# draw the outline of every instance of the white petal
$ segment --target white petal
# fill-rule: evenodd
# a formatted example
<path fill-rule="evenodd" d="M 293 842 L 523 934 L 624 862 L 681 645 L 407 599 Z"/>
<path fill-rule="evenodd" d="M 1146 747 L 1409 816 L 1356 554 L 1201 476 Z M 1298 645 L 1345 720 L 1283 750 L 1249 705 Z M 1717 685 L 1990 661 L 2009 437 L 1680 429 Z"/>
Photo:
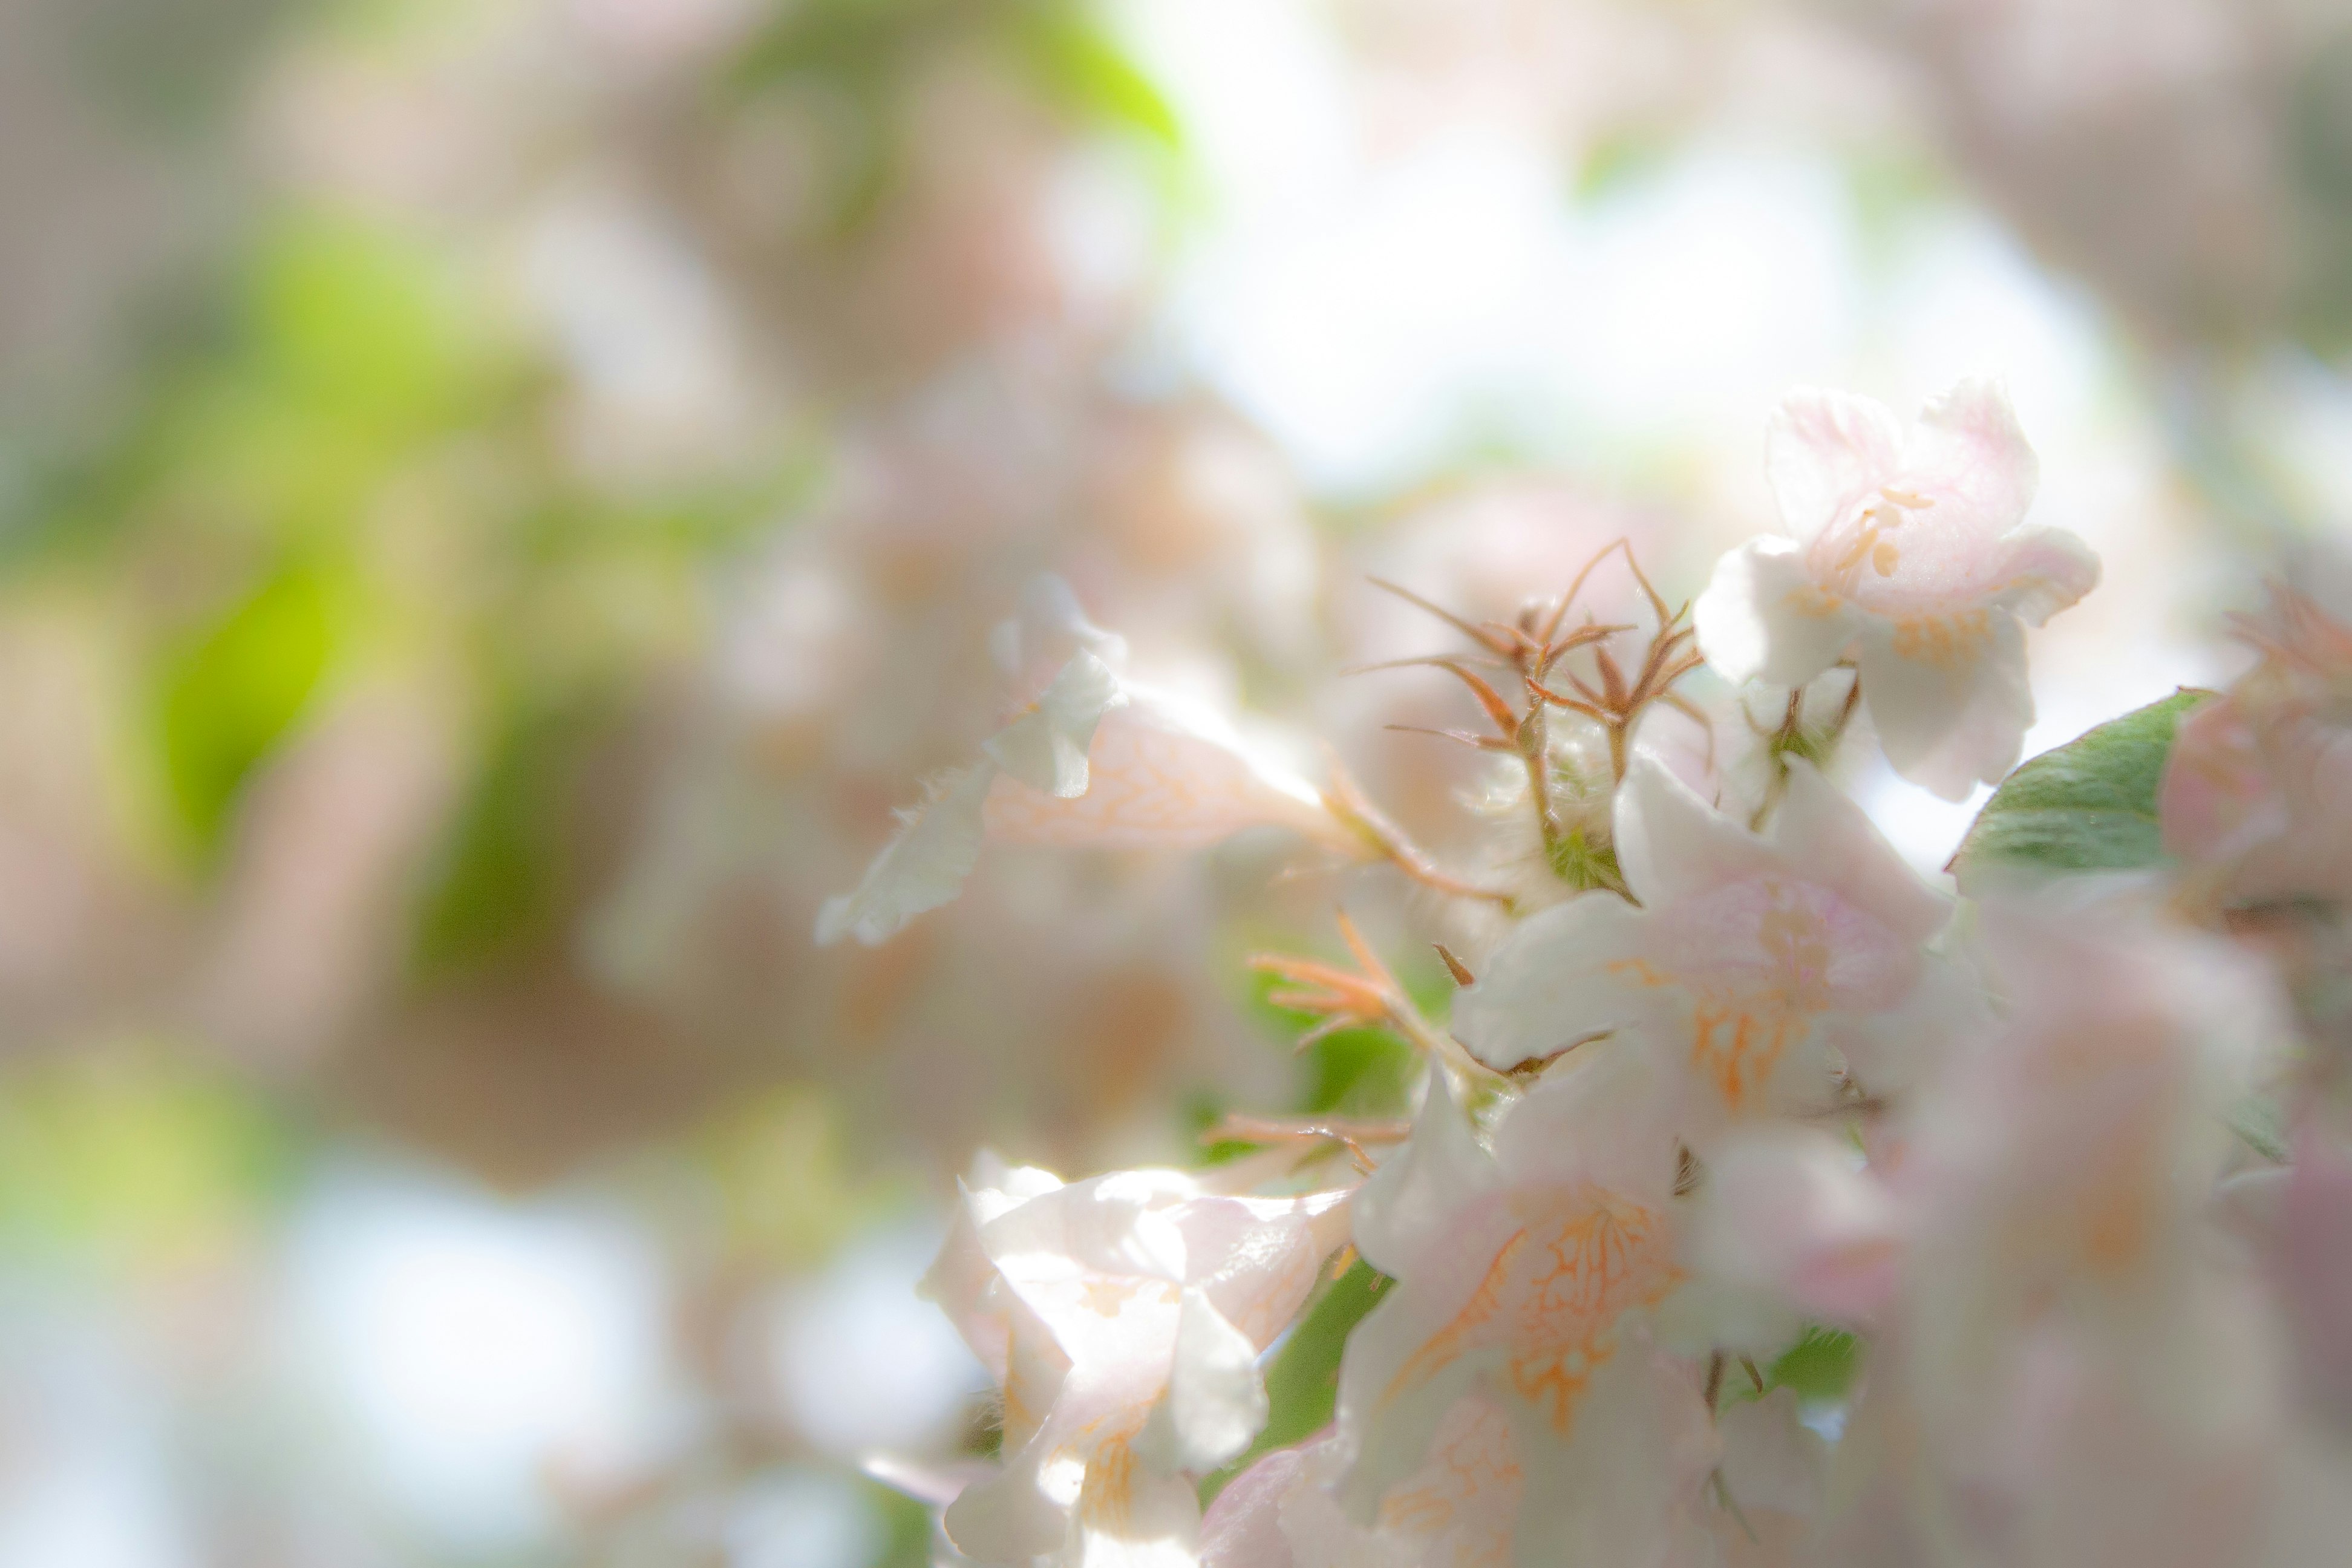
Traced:
<path fill-rule="evenodd" d="M 1951 900 L 1927 884 L 1887 842 L 1858 804 L 1826 780 L 1810 762 L 1790 758 L 1786 792 L 1768 830 L 1768 839 L 1805 879 L 1828 887 L 1875 918 L 1908 943 L 1927 942 L 1946 926 L 1953 910 Z"/>
<path fill-rule="evenodd" d="M 1268 1413 L 1267 1393 L 1256 1364 L 1258 1348 L 1249 1336 L 1223 1318 L 1202 1290 L 1187 1289 L 1180 1311 L 1167 1394 L 1155 1408 L 1137 1445 L 1139 1456 L 1164 1472 L 1207 1473 L 1244 1453 L 1264 1426 Z"/>
<path fill-rule="evenodd" d="M 1415 1366 L 1415 1356 L 1455 1319 L 1514 1229 L 1499 1205 L 1490 1202 L 1466 1212 L 1460 1230 L 1442 1250 L 1426 1255 L 1438 1268 L 1394 1286 L 1351 1332 L 1343 1355 L 1336 1412 L 1336 1448 L 1347 1463 L 1339 1498 L 1349 1519 L 1369 1526 L 1388 1489 L 1422 1467 L 1439 1425 L 1449 1409 L 1475 1385 L 1482 1373 L 1504 1359 L 1499 1346 Z M 1456 1276 L 1445 1265 L 1458 1265 L 1466 1279 Z"/>
<path fill-rule="evenodd" d="M 1097 847 L 1205 847 L 1253 826 L 1283 826 L 1344 848 L 1360 846 L 1330 815 L 1313 785 L 1260 754 L 1220 714 L 1177 696 L 1129 683 L 1126 703 L 1107 714 L 1093 734 L 1087 793 L 1063 800 L 1009 781 L 1001 784 L 987 801 L 988 837 L 998 842 Z"/>
<path fill-rule="evenodd" d="M 1129 1276 L 1180 1284 L 1185 1279 L 1186 1247 L 1174 1210 L 1199 1192 L 1182 1172 L 1142 1170 L 1112 1173 L 1056 1188 L 1000 1215 L 981 1227 L 982 1243 L 1001 1270 L 1045 1277 L 1082 1273 Z"/>
<path fill-rule="evenodd" d="M 1659 1362 L 1642 1337 L 1629 1334 L 1617 1352 L 1593 1373 L 1579 1404 L 1577 1419 L 1563 1436 L 1533 1405 L 1516 1400 L 1507 1403 L 1525 1477 L 1514 1568 L 1552 1568 L 1559 1564 L 1660 1563 L 1679 1501 L 1699 1479 L 1677 1456 L 1705 1439 L 1706 1410 L 1697 1390 Z"/>
<path fill-rule="evenodd" d="M 1353 1332 L 1342 1359 L 1334 1449 L 1349 1466 L 1341 1498 L 1352 1517 L 1368 1523 L 1386 1489 L 1421 1465 L 1442 1417 L 1474 1386 L 1490 1387 L 1559 1436 L 1612 1424 L 1585 1408 L 1595 1370 L 1631 1352 L 1629 1315 L 1655 1305 L 1676 1283 L 1669 1201 L 1576 1181 L 1492 1191 L 1464 1205 Z"/>
<path fill-rule="evenodd" d="M 1801 547 L 1788 539 L 1769 536 L 1754 540 L 1721 557 L 1692 611 L 1699 649 L 1712 668 L 1734 684 L 1759 678 L 1781 685 L 1801 685 L 1828 669 L 1853 639 L 1856 619 L 1851 606 L 1813 581 Z"/>
<path fill-rule="evenodd" d="M 2096 586 L 2102 574 L 2097 555 L 2076 535 L 2060 529 L 2034 526 L 2016 529 L 2001 542 L 2003 552 L 1997 600 L 2032 626 L 2042 626 L 2051 616 L 2074 605 Z"/>
<path fill-rule="evenodd" d="M 1200 1518 L 1195 1485 L 1181 1477 L 1158 1475 L 1130 1458 L 1121 1463 L 1113 1454 L 1104 1454 L 1092 1464 L 1073 1520 L 1065 1562 L 1068 1568 L 1198 1568 L 1197 1546 Z"/>
<path fill-rule="evenodd" d="M 830 945 L 851 934 L 868 946 L 886 941 L 920 913 L 954 900 L 976 862 L 984 839 L 983 808 L 998 772 L 992 763 L 982 763 L 943 776 L 931 800 L 908 816 L 894 838 L 879 852 L 854 890 L 826 900 L 820 912 L 815 933 L 819 945 Z"/>
<path fill-rule="evenodd" d="M 1454 1100 L 1445 1074 L 1433 1072 L 1409 1142 L 1381 1164 L 1359 1192 L 1352 1205 L 1355 1246 L 1374 1267 L 1393 1277 L 1400 1275 L 1443 1233 L 1454 1211 L 1496 1181 L 1493 1162 L 1475 1137 L 1468 1116 Z"/>
<path fill-rule="evenodd" d="M 939 1305 L 999 1384 L 1006 1375 L 1008 1330 L 1003 1311 L 987 1304 L 988 1289 L 997 1282 L 996 1268 L 982 1247 L 968 1192 L 932 1264 L 918 1286 L 918 1295 Z"/>
<path fill-rule="evenodd" d="M 1654 908 L 1740 879 L 1784 868 L 1778 856 L 1759 837 L 1709 805 L 1656 759 L 1637 752 L 1619 790 L 1615 806 L 1613 843 L 1622 874 L 1644 908 Z"/>
<path fill-rule="evenodd" d="M 1200 1288 L 1220 1313 L 1262 1349 L 1280 1335 L 1312 1289 L 1324 1258 L 1348 1239 L 1350 1216 L 1346 1204 L 1352 1191 L 1333 1191 L 1288 1199 L 1213 1196 L 1184 1205 L 1179 1218 L 1189 1266 L 1186 1284 Z"/>
<path fill-rule="evenodd" d="M 1024 589 L 1018 615 L 996 625 L 990 637 L 991 650 L 1001 670 L 1013 680 L 1016 691 L 1024 699 L 1076 650 L 1086 649 L 1114 664 L 1123 659 L 1126 651 L 1124 639 L 1089 622 L 1066 580 L 1047 573 L 1032 579 Z"/>
<path fill-rule="evenodd" d="M 958 1551 L 984 1563 L 1024 1563 L 1060 1547 L 1069 1529 L 1067 1502 L 1049 1496 L 1040 1486 L 1039 1455 L 1030 1452 L 1048 1440 L 1042 1434 L 1028 1447 L 1010 1458 L 1002 1471 L 966 1486 L 942 1515 L 943 1529 Z"/>
<path fill-rule="evenodd" d="M 876 1454 L 860 1458 L 857 1468 L 866 1476 L 893 1489 L 934 1508 L 943 1509 L 951 1504 L 964 1489 L 996 1474 L 996 1466 L 985 1460 L 928 1462 L 904 1459 L 894 1456 Z"/>
<path fill-rule="evenodd" d="M 1005 1446 L 1017 1449 L 1035 1436 L 1049 1417 L 1073 1364 L 1048 1326 L 1024 1302 L 1006 1292 L 1007 1365 L 1000 1388 L 1003 1405 L 1003 1439 Z"/>
<path fill-rule="evenodd" d="M 2035 710 L 2027 677 L 2022 627 L 2010 613 L 1995 610 L 1872 622 L 1864 628 L 1858 655 L 1864 695 L 1888 761 L 1897 773 L 1948 800 L 1964 800 L 1977 782 L 1999 783 L 2016 763 Z"/>
<path fill-rule="evenodd" d="M 1611 965 L 1641 954 L 1645 916 L 1612 893 L 1589 893 L 1541 910 L 1515 928 L 1484 965 L 1476 984 L 1456 994 L 1452 1029 L 1478 1060 L 1499 1070 L 1549 1057 L 1598 1036 L 1648 1021 L 1654 1007 L 1642 988 L 1618 981 Z"/>
<path fill-rule="evenodd" d="M 1591 1181 L 1615 1190 L 1664 1200 L 1671 1190 L 1676 1163 L 1673 1121 L 1678 1089 L 1652 1040 L 1623 1036 L 1581 1047 L 1570 1061 L 1550 1071 L 1504 1113 L 1493 1131 L 1494 1162 L 1513 1186 Z"/>
<path fill-rule="evenodd" d="M 1901 1235 L 1895 1204 L 1876 1179 L 1857 1169 L 1853 1148 L 1824 1131 L 1778 1128 L 1739 1134 L 1715 1152 L 1698 1209 L 1693 1253 L 1706 1274 L 1734 1287 L 1757 1290 L 1817 1319 L 1854 1327 L 1868 1327 L 1898 1287 Z"/>
<path fill-rule="evenodd" d="M 1081 651 L 1067 662 L 1035 703 L 989 740 L 983 749 L 1009 777 L 1055 798 L 1071 798 L 1085 795 L 1089 783 L 1088 751 L 1103 713 L 1126 700 L 1119 680 L 1108 665 L 1089 652 Z"/>
<path fill-rule="evenodd" d="M 1885 405 L 1856 394 L 1804 387 L 1785 395 L 1767 427 L 1766 467 L 1785 525 L 1800 541 L 1811 538 L 1892 478 L 1901 459 L 1904 436 L 1900 422 Z"/>

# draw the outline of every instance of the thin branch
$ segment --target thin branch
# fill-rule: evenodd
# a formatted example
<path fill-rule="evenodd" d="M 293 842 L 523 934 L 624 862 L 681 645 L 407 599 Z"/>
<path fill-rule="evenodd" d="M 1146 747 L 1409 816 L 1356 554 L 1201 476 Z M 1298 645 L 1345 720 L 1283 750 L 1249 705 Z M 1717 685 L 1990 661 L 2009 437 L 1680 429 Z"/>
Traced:
<path fill-rule="evenodd" d="M 1366 578 L 1372 585 L 1399 597 L 1451 626 L 1500 658 L 1508 658 L 1514 650 L 1510 643 L 1496 641 L 1479 626 L 1392 582 L 1375 576 Z"/>

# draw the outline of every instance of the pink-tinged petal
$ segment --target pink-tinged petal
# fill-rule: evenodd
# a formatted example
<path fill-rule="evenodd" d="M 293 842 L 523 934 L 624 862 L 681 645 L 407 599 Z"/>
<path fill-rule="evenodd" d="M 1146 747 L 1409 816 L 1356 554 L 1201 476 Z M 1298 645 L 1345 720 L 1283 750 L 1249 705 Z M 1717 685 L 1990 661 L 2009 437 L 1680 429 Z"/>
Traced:
<path fill-rule="evenodd" d="M 1617 793 L 1612 839 L 1622 876 L 1643 907 L 1654 907 L 1722 884 L 1782 869 L 1782 862 L 1761 839 L 1713 808 L 1657 760 L 1637 752 Z"/>
<path fill-rule="evenodd" d="M 943 776 L 929 801 L 908 816 L 897 836 L 879 852 L 854 890 L 826 900 L 820 911 L 815 935 L 818 945 L 830 945 L 849 935 L 870 946 L 887 941 L 919 914 L 953 900 L 977 861 L 985 838 L 983 812 L 1000 776 L 994 763 L 983 763 Z"/>
<path fill-rule="evenodd" d="M 1849 1078 L 1865 1093 L 1883 1099 L 1907 1093 L 1945 1061 L 1952 1052 L 1985 1037 L 1995 1023 L 1982 977 L 1969 965 L 1931 952 L 1923 958 L 1906 1000 L 1891 1009 L 1864 1017 L 1832 1017 L 1824 1022 L 1824 1037 L 1844 1058 Z"/>
<path fill-rule="evenodd" d="M 2352 1424 L 2352 1152 L 2342 1141 L 2328 1137 L 2315 1121 L 2297 1131 L 2291 1170 L 2280 1205 L 2277 1274 L 2295 1350 L 2299 1376 L 2308 1397 L 2336 1422 Z"/>
<path fill-rule="evenodd" d="M 1070 659 L 1033 705 L 984 743 L 984 752 L 1013 780 L 1054 797 L 1067 799 L 1087 794 L 1089 779 L 1088 752 L 1103 714 L 1126 700 L 1120 682 L 1109 667 L 1091 653 L 1081 651 Z"/>
<path fill-rule="evenodd" d="M 1796 1392 L 1786 1387 L 1774 1389 L 1759 1399 L 1734 1404 L 1717 1416 L 1722 1448 L 1720 1467 L 1726 1489 L 1757 1535 L 1789 1536 L 1790 1524 L 1801 1525 L 1819 1517 L 1824 1507 L 1829 1449 L 1822 1436 L 1804 1424 Z"/>
<path fill-rule="evenodd" d="M 1826 780 L 1809 761 L 1790 758 L 1786 791 L 1766 836 L 1790 867 L 1800 868 L 1806 879 L 1831 889 L 1909 943 L 1926 942 L 1945 928 L 1951 916 L 1953 902 L 1924 881 L 1883 837 L 1858 804 Z"/>
<path fill-rule="evenodd" d="M 2027 677 L 2022 627 L 2005 611 L 1972 610 L 1947 614 L 1930 613 L 1871 624 L 1861 637 L 1858 658 L 1864 696 L 1887 760 L 1898 774 L 1948 800 L 1964 800 L 1978 782 L 1997 783 L 2016 764 L 2035 710 Z"/>
<path fill-rule="evenodd" d="M 2243 708 L 2227 697 L 2203 701 L 2179 722 L 2159 794 L 2159 816 L 2166 850 L 2190 862 L 2217 861 L 2241 854 L 2254 839 L 2281 831 L 2285 824 L 2285 805 L 2263 766 L 2254 730 Z"/>
<path fill-rule="evenodd" d="M 1712 1159 L 1696 1230 L 1696 1253 L 1706 1271 L 1736 1287 L 1763 1292 L 1810 1317 L 1849 1327 L 1868 1329 L 1891 1303 L 1900 1284 L 1902 1235 L 1896 1205 L 1874 1178 L 1858 1169 L 1852 1147 L 1827 1134 L 1787 1129 L 1745 1134 L 1717 1150 Z"/>
<path fill-rule="evenodd" d="M 2015 533 L 2038 482 L 2038 465 L 2002 393 L 1988 383 L 1965 383 L 1930 405 L 1909 439 L 1900 467 L 1807 542 L 1808 571 L 1820 584 L 1873 616 L 1951 615 L 2014 604 L 2038 621 L 2080 595 L 2095 577 L 2095 564 L 2071 537 L 2039 530 L 2021 540 Z"/>
<path fill-rule="evenodd" d="M 1281 1448 L 1265 1455 L 1228 1483 L 1207 1510 L 1201 1531 L 1201 1568 L 1297 1568 L 1282 1525 L 1282 1506 L 1297 1487 L 1307 1484 L 1307 1458 L 1299 1448 Z"/>
<path fill-rule="evenodd" d="M 2038 526 L 2019 527 L 2002 541 L 2000 564 L 1993 598 L 2032 626 L 2041 626 L 2054 614 L 2075 604 L 2099 584 L 2102 567 L 2098 556 L 2070 531 Z"/>
<path fill-rule="evenodd" d="M 1766 449 L 1767 470 L 1785 526 L 1797 541 L 1808 541 L 1840 520 L 1892 479 L 1901 462 L 1905 437 L 1899 421 L 1885 406 L 1867 397 L 1833 390 L 1803 387 L 1785 395 L 1768 425 Z"/>
<path fill-rule="evenodd" d="M 1852 642 L 1857 620 L 1853 605 L 1816 583 L 1802 548 L 1786 538 L 1768 537 L 1754 540 L 1721 557 L 1692 611 L 1699 648 L 1712 668 L 1734 684 L 1758 679 L 1781 685 L 1801 685 L 1831 667 Z"/>
<path fill-rule="evenodd" d="M 1933 504 L 1918 520 L 1922 526 L 1965 532 L 1990 541 L 2015 527 L 2029 508 L 2039 486 L 2038 460 L 2021 426 L 2005 390 L 1998 383 L 1972 378 L 1929 402 L 1906 450 L 1895 486 Z"/>
<path fill-rule="evenodd" d="M 1337 847 L 1354 848 L 1358 843 L 1332 816 L 1311 784 L 1263 758 L 1218 716 L 1173 695 L 1129 686 L 1127 703 L 1107 713 L 1092 735 L 1087 792 L 1073 799 L 1059 799 L 1010 779 L 1002 779 L 986 802 L 987 837 L 996 842 L 1082 847 L 1205 847 L 1252 826 L 1282 826 Z"/>
<path fill-rule="evenodd" d="M 1310 1568 L 1309 1534 L 1328 1540 L 1329 1555 L 1312 1555 L 1312 1568 L 1416 1568 L 1422 1564 L 1499 1564 L 1510 1559 L 1526 1485 L 1508 1415 L 1495 1399 L 1475 1394 L 1456 1403 L 1440 1420 L 1423 1466 L 1382 1496 L 1375 1531 L 1347 1535 L 1345 1516 L 1333 1520 L 1334 1510 L 1293 1508 L 1285 1521 L 1300 1568 Z"/>
<path fill-rule="evenodd" d="M 1588 894 L 1545 910 L 1517 925 L 1483 966 L 1477 982 L 1455 995 L 1453 1030 L 1477 1059 L 1498 1071 L 1548 1058 L 1611 1032 L 1640 1026 L 1656 1017 L 1662 998 L 1626 966 L 1639 964 L 1643 952 L 1643 914 L 1611 894 Z"/>

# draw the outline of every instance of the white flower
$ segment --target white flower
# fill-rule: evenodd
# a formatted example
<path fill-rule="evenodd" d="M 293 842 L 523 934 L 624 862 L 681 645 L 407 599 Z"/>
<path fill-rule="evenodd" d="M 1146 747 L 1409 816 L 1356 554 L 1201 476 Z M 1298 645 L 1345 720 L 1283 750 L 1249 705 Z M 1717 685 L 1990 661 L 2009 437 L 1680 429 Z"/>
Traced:
<path fill-rule="evenodd" d="M 2034 711 L 2025 671 L 2023 625 L 2038 626 L 2089 591 L 2098 580 L 2098 561 L 2073 533 L 2021 523 L 2038 484 L 2038 467 L 2004 393 L 1990 382 L 1966 381 L 1929 405 L 1908 435 L 1885 406 L 1856 395 L 1806 389 L 1785 397 L 1768 432 L 1768 469 L 1789 537 L 1762 537 L 1724 556 L 1694 610 L 1700 648 L 1727 679 L 1800 686 L 1850 654 L 1886 756 L 1900 774 L 1951 799 L 1964 798 L 1977 781 L 1997 782 L 2014 765 Z"/>
<path fill-rule="evenodd" d="M 1790 760 L 1786 796 L 1764 837 L 1720 816 L 1654 759 L 1636 757 L 1618 795 L 1614 837 L 1622 872 L 1640 908 L 1610 894 L 1588 894 L 1545 910 L 1517 927 L 1455 1004 L 1455 1031 L 1482 1062 L 1503 1070 L 1609 1033 L 1628 1033 L 1671 1065 L 1685 1081 L 1681 1135 L 1696 1141 L 1727 1121 L 1768 1110 L 1817 1109 L 1831 1095 L 1833 1048 L 1860 1083 L 1879 1093 L 1906 1085 L 1943 1038 L 1978 1016 L 1975 987 L 1925 946 L 1948 921 L 1950 902 L 1918 880 L 1856 806 L 1801 760 Z"/>
<path fill-rule="evenodd" d="M 1363 853 L 1364 840 L 1332 814 L 1319 791 L 1252 746 L 1223 715 L 1180 694 L 1128 680 L 1112 668 L 1123 653 L 1118 640 L 1085 622 L 1065 585 L 1048 578 L 1033 592 L 1023 618 L 1000 626 L 993 647 L 1018 685 L 1038 693 L 983 745 L 983 760 L 940 777 L 851 892 L 826 900 L 815 929 L 820 945 L 852 936 L 871 945 L 887 940 L 916 916 L 953 900 L 987 842 L 1097 847 L 1202 847 L 1255 826 L 1285 826 L 1350 853 Z"/>
<path fill-rule="evenodd" d="M 1439 1482 L 1502 1499 L 1505 1468 L 1517 1471 L 1518 1506 L 1510 1521 L 1519 1561 L 1639 1562 L 1654 1558 L 1688 1473 L 1678 1458 L 1706 1418 L 1696 1384 L 1652 1348 L 1644 1320 L 1678 1283 L 1671 1200 L 1675 1158 L 1654 1072 L 1636 1052 L 1601 1047 L 1544 1081 L 1505 1111 L 1486 1149 L 1436 1074 L 1408 1146 L 1378 1171 L 1359 1197 L 1355 1237 L 1364 1256 L 1398 1283 L 1352 1333 L 1342 1362 L 1333 1447 L 1334 1497 L 1359 1527 L 1400 1525 Z M 1487 1457 L 1448 1481 L 1446 1446 L 1470 1438 L 1464 1401 L 1485 1401 L 1504 1417 L 1492 1440 L 1470 1445 Z"/>
<path fill-rule="evenodd" d="M 1065 1186 L 1044 1171 L 1011 1171 L 985 1159 L 966 1188 L 966 1207 L 927 1284 L 1004 1389 L 1003 1468 L 962 1490 L 945 1513 L 946 1531 L 960 1551 L 983 1562 L 1024 1563 L 1055 1554 L 1072 1568 L 1191 1568 L 1199 1514 L 1192 1479 L 1243 1453 L 1264 1423 L 1267 1398 L 1255 1361 L 1304 1302 L 1327 1256 L 1345 1239 L 1347 1191 L 1275 1198 L 1221 1194 L 1194 1176 L 1172 1171 L 1122 1172 Z"/>

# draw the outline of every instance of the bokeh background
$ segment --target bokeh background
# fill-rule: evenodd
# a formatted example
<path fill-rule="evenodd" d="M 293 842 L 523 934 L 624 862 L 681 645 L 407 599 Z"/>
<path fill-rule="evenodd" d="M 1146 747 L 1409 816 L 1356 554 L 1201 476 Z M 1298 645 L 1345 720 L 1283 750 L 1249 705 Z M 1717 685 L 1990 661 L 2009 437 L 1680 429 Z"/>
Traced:
<path fill-rule="evenodd" d="M 1204 858 L 995 853 L 962 900 L 878 951 L 814 949 L 816 903 L 850 884 L 925 773 L 966 755 L 997 716 L 985 633 L 1038 570 L 1062 572 L 1148 670 L 1318 738 L 1433 846 L 1460 841 L 1465 760 L 1383 724 L 1448 721 L 1443 678 L 1338 676 L 1352 661 L 1425 651 L 1434 630 L 1365 584 L 1372 572 L 1486 615 L 1548 591 L 1621 534 L 1674 591 L 1770 517 L 1759 467 L 1763 415 L 1786 384 L 1825 381 L 1908 406 L 1968 372 L 2005 375 L 2044 463 L 2040 516 L 2094 542 L 2106 584 L 2037 642 L 2038 748 L 2231 663 L 2215 631 L 2284 540 L 2352 526 L 2352 5 L 2303 0 L 0 0 L 0 1568 L 628 1563 L 834 1568 L 926 1562 L 924 1513 L 859 1477 L 861 1455 L 947 1456 L 987 1440 L 979 1370 L 912 1288 L 976 1146 L 1066 1169 L 1193 1157 L 1223 1107 L 1380 1109 L 1400 1092 L 1397 1047 L 1343 1034 L 1301 1058 L 1237 961 L 1256 945 L 1326 950 L 1343 898 L 1418 981 L 1407 901 L 1380 876 L 1280 878 L 1281 847 L 1244 842 Z M 1941 863 L 1970 813 L 1869 773 L 1855 787 L 1923 869 Z"/>

